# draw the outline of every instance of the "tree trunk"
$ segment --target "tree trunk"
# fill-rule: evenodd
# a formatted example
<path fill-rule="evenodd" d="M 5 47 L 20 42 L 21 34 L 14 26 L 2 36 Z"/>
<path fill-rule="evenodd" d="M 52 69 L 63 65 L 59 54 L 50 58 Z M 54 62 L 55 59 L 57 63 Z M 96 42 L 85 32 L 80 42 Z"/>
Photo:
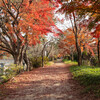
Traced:
<path fill-rule="evenodd" d="M 30 71 L 31 70 L 29 60 L 27 56 L 26 51 L 24 54 L 24 61 L 27 66 L 26 69 L 26 71 Z"/>
<path fill-rule="evenodd" d="M 14 63 L 14 65 L 15 63 L 17 68 L 18 65 L 22 66 L 23 62 L 22 64 L 23 59 L 21 57 L 23 56 L 19 55 L 15 55 L 17 54 L 13 55 Z M 18 75 L 21 71 L 21 68 L 20 67 L 17 71 Z"/>
<path fill-rule="evenodd" d="M 23 52 L 19 52 L 21 53 L 13 53 L 12 55 L 14 60 L 14 64 L 21 65 L 23 61 Z"/>
<path fill-rule="evenodd" d="M 44 47 L 41 54 L 42 60 L 42 67 L 44 67 Z"/>
<path fill-rule="evenodd" d="M 44 58 L 42 54 L 42 67 L 44 67 Z"/>
<path fill-rule="evenodd" d="M 82 65 L 82 59 L 81 50 L 78 43 L 77 33 L 75 36 L 76 43 L 76 47 L 78 56 L 78 66 Z"/>
<path fill-rule="evenodd" d="M 14 54 L 13 53 L 14 64 L 19 65 L 18 55 Z"/>
<path fill-rule="evenodd" d="M 72 50 L 71 56 L 71 60 L 74 61 L 74 55 Z"/>
<path fill-rule="evenodd" d="M 78 50 L 78 66 L 82 65 L 82 61 L 81 50 Z"/>
<path fill-rule="evenodd" d="M 98 55 L 98 64 L 100 68 L 100 38 L 98 38 L 98 43 L 97 47 Z"/>
<path fill-rule="evenodd" d="M 82 65 L 82 58 L 81 51 L 78 41 L 78 34 L 79 34 L 78 30 L 77 23 L 74 11 L 73 14 L 74 26 L 72 20 L 73 19 L 70 19 L 72 26 L 73 32 L 75 36 L 75 40 L 76 46 L 78 57 L 78 66 Z"/>
<path fill-rule="evenodd" d="M 47 52 L 47 56 L 48 58 L 53 48 L 53 46 L 52 44 L 48 53 Z"/>

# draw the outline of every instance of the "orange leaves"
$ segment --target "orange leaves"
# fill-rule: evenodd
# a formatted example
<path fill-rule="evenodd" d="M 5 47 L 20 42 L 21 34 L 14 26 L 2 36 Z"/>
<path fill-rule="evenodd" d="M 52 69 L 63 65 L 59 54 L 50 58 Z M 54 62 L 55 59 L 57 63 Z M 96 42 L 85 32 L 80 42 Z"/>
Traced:
<path fill-rule="evenodd" d="M 27 9 L 25 6 L 26 10 L 25 8 L 23 13 L 27 13 L 29 14 L 24 14 L 23 16 L 24 18 L 27 22 L 28 23 L 30 24 L 31 22 L 31 27 L 33 23 L 34 27 L 33 25 L 34 28 L 36 24 L 37 25 L 36 28 L 40 26 L 38 25 L 44 24 L 45 25 L 47 23 L 51 24 L 50 23 L 49 21 L 53 18 L 52 13 L 49 13 L 54 10 L 52 9 L 54 8 L 50 7 L 49 2 L 45 0 L 40 0 L 42 1 L 36 1 L 38 2 L 34 1 L 35 2 L 31 3 L 31 5 L 29 5 Z"/>
<path fill-rule="evenodd" d="M 10 22 L 7 22 L 5 26 L 7 27 L 8 31 L 7 31 L 11 37 L 12 41 L 14 41 L 15 44 L 17 40 L 17 35 L 24 44 L 26 40 L 25 39 L 26 34 L 28 37 L 27 42 L 28 40 L 30 44 L 36 44 L 36 42 L 39 42 L 40 37 L 47 34 L 49 32 L 53 32 L 51 26 L 55 27 L 55 23 L 53 21 L 53 12 L 55 8 L 50 4 L 49 0 L 23 0 L 23 4 L 22 2 L 21 7 L 19 7 L 20 3 L 19 2 L 18 5 L 16 1 L 10 2 L 11 3 L 6 5 L 10 5 L 11 8 L 8 7 L 9 11 L 11 10 L 11 12 L 13 16 L 13 17 L 8 13 L 7 12 L 6 10 L 5 10 L 8 17 L 9 21 Z M 9 0 L 4 0 L 8 3 Z M 13 21 L 14 23 L 14 28 L 13 25 Z M 19 10 L 16 9 L 19 8 Z M 3 12 L 4 14 L 4 11 Z"/>
<path fill-rule="evenodd" d="M 90 45 L 86 44 L 85 46 L 89 52 L 91 52 L 94 57 L 95 55 L 93 49 Z"/>
<path fill-rule="evenodd" d="M 99 38 L 100 36 L 100 24 L 98 24 L 95 28 L 94 32 L 90 33 L 94 36 L 92 37 Z"/>
<path fill-rule="evenodd" d="M 92 47 L 96 41 L 91 35 L 90 33 L 89 35 L 89 31 L 84 27 L 81 27 L 81 29 L 80 33 L 76 34 L 79 36 L 77 36 L 78 42 L 78 44 L 82 52 L 84 51 L 84 46 L 85 48 L 88 52 L 91 52 L 94 57 L 94 53 L 92 49 L 94 49 Z M 63 35 L 64 35 L 64 38 L 59 42 L 61 42 L 60 47 L 61 48 L 62 48 L 67 51 L 69 50 L 70 52 L 70 48 L 74 47 L 72 48 L 75 48 L 73 50 L 77 49 L 76 48 L 76 42 L 74 34 L 71 28 L 68 28 L 67 31 L 65 31 Z"/>
<path fill-rule="evenodd" d="M 21 10 L 22 11 L 21 18 L 19 25 L 21 27 L 21 31 L 24 33 L 28 33 L 29 44 L 32 44 L 32 42 L 35 46 L 36 42 L 39 42 L 39 37 L 43 35 L 44 35 L 48 34 L 46 33 L 52 30 L 51 27 L 53 24 L 54 26 L 54 23 L 52 19 L 53 17 L 53 13 L 52 13 L 54 9 L 54 8 L 50 6 L 50 2 L 46 0 L 37 0 L 31 1 L 31 2 L 30 4 L 28 0 L 24 0 L 24 4 L 23 2 Z"/>

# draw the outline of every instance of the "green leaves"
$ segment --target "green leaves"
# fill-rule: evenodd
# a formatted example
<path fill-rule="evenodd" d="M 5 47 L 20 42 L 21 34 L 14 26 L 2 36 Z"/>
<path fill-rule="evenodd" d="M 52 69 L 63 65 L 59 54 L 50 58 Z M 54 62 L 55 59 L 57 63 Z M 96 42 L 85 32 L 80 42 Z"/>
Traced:
<path fill-rule="evenodd" d="M 99 85 L 100 81 L 100 68 L 99 67 L 85 66 L 72 66 L 70 69 L 73 74 L 73 76 L 77 79 L 78 79 L 81 84 L 86 86 L 93 85 Z"/>

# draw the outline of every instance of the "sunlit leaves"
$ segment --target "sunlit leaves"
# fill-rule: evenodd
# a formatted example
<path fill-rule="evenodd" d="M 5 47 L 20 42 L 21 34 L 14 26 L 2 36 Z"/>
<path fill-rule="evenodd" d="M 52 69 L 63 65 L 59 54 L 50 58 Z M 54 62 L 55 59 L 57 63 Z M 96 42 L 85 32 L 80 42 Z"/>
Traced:
<path fill-rule="evenodd" d="M 88 30 L 85 30 L 87 29 L 83 26 L 84 27 L 80 27 L 82 28 L 80 32 L 80 34 L 79 32 L 77 39 L 78 37 L 78 45 L 80 46 L 81 50 L 82 53 L 84 50 L 87 50 L 87 52 L 91 52 L 94 57 L 94 50 L 93 52 L 92 48 L 93 50 L 92 45 L 94 45 L 95 42 L 96 44 L 96 39 L 94 38 L 93 40 L 93 37 L 91 35 Z M 72 51 L 71 50 L 72 47 L 74 52 L 76 50 L 75 37 L 72 29 L 70 28 L 68 28 L 67 31 L 64 32 L 64 37 L 60 42 L 59 47 L 63 49 L 64 50 L 63 54 L 65 51 L 69 54 L 71 54 Z"/>

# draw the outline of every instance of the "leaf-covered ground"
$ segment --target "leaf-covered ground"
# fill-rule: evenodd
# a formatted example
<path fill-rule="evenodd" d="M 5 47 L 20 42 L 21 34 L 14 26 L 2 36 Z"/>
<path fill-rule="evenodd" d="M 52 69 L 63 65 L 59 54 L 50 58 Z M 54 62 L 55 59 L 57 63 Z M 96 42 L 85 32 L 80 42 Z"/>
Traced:
<path fill-rule="evenodd" d="M 80 94 L 82 89 L 84 89 L 74 80 L 73 79 L 71 73 L 70 74 L 69 69 L 70 65 L 62 63 L 55 63 L 54 65 L 45 67 L 43 68 L 39 68 L 29 72 L 25 72 L 17 76 L 8 82 L 2 85 L 0 85 L 0 100 L 97 100 L 90 95 L 88 95 Z"/>

